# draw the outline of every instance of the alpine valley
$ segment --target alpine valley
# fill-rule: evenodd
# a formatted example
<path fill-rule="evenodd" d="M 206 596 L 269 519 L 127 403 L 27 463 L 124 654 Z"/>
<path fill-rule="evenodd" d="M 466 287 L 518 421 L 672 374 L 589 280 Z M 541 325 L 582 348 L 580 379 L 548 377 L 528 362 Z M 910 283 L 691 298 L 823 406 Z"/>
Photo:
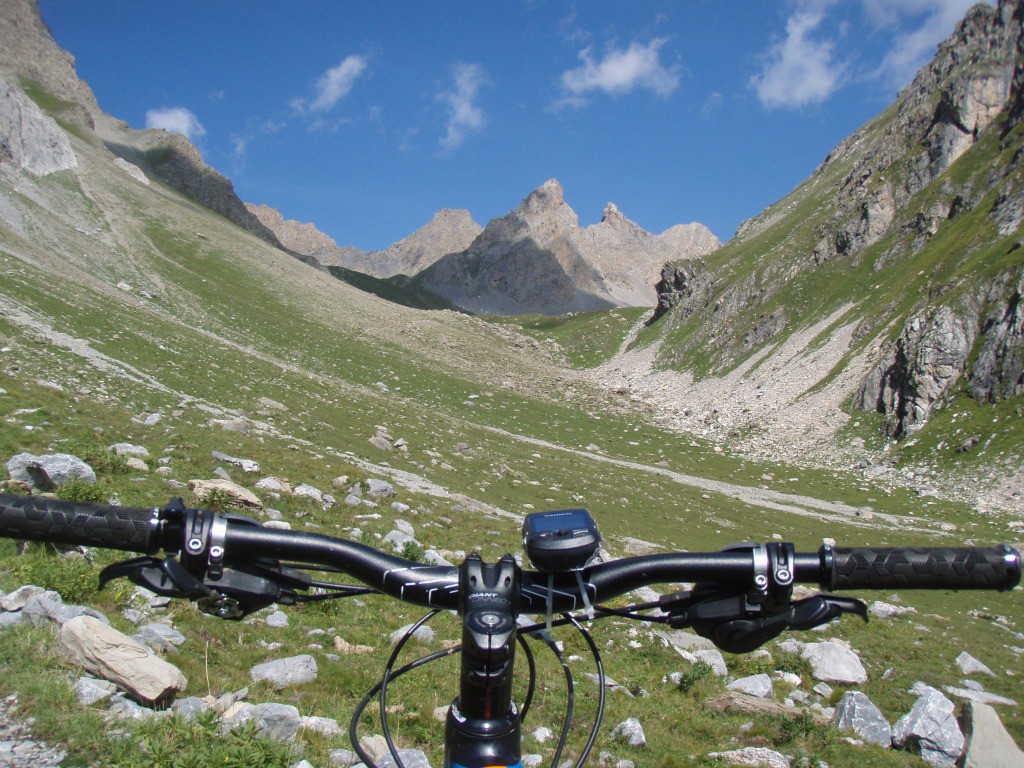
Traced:
<path fill-rule="evenodd" d="M 396 512 L 364 495 L 369 478 L 386 480 L 423 549 L 450 554 L 478 549 L 488 561 L 520 548 L 519 523 L 526 510 L 586 506 L 598 520 L 612 556 L 779 538 L 816 551 L 824 537 L 852 545 L 1023 543 L 1024 515 L 1024 0 L 974 7 L 891 106 L 833 149 L 809 178 L 722 243 L 700 222 L 647 233 L 609 201 L 599 223 L 583 227 L 557 179 L 543 180 L 506 214 L 481 226 L 464 210 L 441 209 L 425 226 L 381 252 L 339 245 L 313 224 L 285 220 L 270 200 L 245 202 L 183 135 L 135 129 L 105 111 L 51 35 L 34 0 L 2 0 L 0 18 L 0 461 L 21 454 L 76 454 L 97 469 L 96 493 L 129 506 L 152 507 L 225 475 L 256 499 L 245 514 L 383 546 Z M 658 753 L 628 752 L 638 765 L 701 765 L 712 750 L 765 742 L 835 765 L 921 765 L 918 757 L 827 736 L 814 716 L 727 714 L 711 715 L 700 703 L 721 693 L 713 676 L 670 685 L 661 680 L 686 657 L 645 631 L 635 638 L 616 626 L 609 642 L 626 683 L 609 696 L 610 718 L 640 716 Z M 826 632 L 857 648 L 868 670 L 863 689 L 893 722 L 911 707 L 914 682 L 963 689 L 954 660 L 965 644 L 999 674 L 983 681 L 992 694 L 1019 699 L 1024 610 L 1019 592 L 969 598 L 949 593 L 901 595 L 911 617 L 865 627 L 847 619 Z M 191 644 L 175 656 L 196 696 L 220 696 L 249 686 L 248 664 L 263 661 L 274 643 L 323 648 L 312 627 L 330 624 L 347 643 L 386 647 L 389 633 L 413 618 L 360 605 L 352 609 L 296 610 L 293 626 L 250 643 L 241 636 L 266 629 L 171 612 Z M 97 712 L 65 716 L 77 704 L 49 629 L 1 625 L 0 669 L 47 737 L 67 745 L 75 765 L 100 764 L 111 742 L 92 742 Z M 95 592 L 93 565 L 20 559 L 13 543 L 0 540 L 1 591 L 52 578 L 126 625 L 117 589 Z M 338 717 L 370 674 L 354 656 L 320 666 L 332 694 L 301 688 L 288 701 L 304 712 Z M 401 738 L 419 744 L 451 678 L 430 678 L 403 716 Z M 784 670 L 770 660 L 729 658 L 731 676 Z M 1024 742 L 1024 718 L 1015 706 L 999 713 L 1018 743 Z M 331 737 L 307 738 L 310 760 L 327 765 Z M 143 445 L 151 459 L 128 465 L 110 446 Z M 63 567 L 88 573 L 72 585 Z"/>

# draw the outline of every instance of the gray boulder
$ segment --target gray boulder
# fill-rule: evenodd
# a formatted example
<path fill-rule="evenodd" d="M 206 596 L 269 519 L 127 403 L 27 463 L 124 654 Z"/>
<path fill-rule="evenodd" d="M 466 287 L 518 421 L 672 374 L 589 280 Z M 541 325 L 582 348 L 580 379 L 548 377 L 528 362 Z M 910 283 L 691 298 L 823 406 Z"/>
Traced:
<path fill-rule="evenodd" d="M 908 748 L 918 747 L 923 759 L 930 764 L 942 768 L 953 768 L 963 749 L 964 739 L 955 716 L 953 703 L 936 689 L 924 685 L 923 692 L 909 713 L 899 720 L 893 727 L 893 744 L 899 747 Z"/>
<path fill-rule="evenodd" d="M 191 696 L 175 701 L 172 707 L 176 712 L 187 720 L 193 720 L 201 713 L 206 711 L 211 708 L 208 703 L 199 697 Z"/>
<path fill-rule="evenodd" d="M 396 529 L 394 529 L 384 536 L 383 543 L 390 545 L 393 551 L 400 553 L 408 542 L 415 545 L 419 545 L 418 541 L 408 534 Z"/>
<path fill-rule="evenodd" d="M 11 478 L 28 484 L 37 491 L 48 491 L 74 480 L 90 483 L 96 482 L 96 473 L 84 460 L 69 454 L 53 454 L 37 456 L 29 453 L 21 453 L 11 458 L 6 465 Z"/>
<path fill-rule="evenodd" d="M 277 741 L 288 742 L 293 741 L 301 726 L 302 719 L 296 707 L 277 703 L 265 703 L 256 705 L 238 704 L 223 716 L 222 723 L 225 729 L 232 730 L 251 721 L 255 723 L 262 734 Z"/>
<path fill-rule="evenodd" d="M 378 498 L 385 498 L 395 495 L 395 488 L 387 481 L 375 478 L 370 478 L 366 481 L 367 487 L 367 491 L 370 496 Z"/>
<path fill-rule="evenodd" d="M 996 766 L 1000 768 L 1024 768 L 1024 754 L 1004 727 L 996 711 L 988 705 L 969 701 L 963 708 L 961 715 L 966 741 L 966 745 L 963 758 L 963 768 L 990 768 Z"/>
<path fill-rule="evenodd" d="M 111 697 L 117 690 L 115 685 L 109 681 L 86 677 L 82 677 L 75 681 L 74 689 L 79 703 L 83 706 L 92 706 L 98 702 Z"/>
<path fill-rule="evenodd" d="M 315 716 L 303 716 L 301 719 L 301 728 L 318 734 L 326 739 L 330 739 L 342 733 L 342 729 L 338 722 L 331 718 Z"/>
<path fill-rule="evenodd" d="M 117 455 L 126 456 L 132 456 L 145 459 L 150 457 L 149 451 L 143 446 L 127 443 L 116 443 L 110 446 L 110 450 L 114 451 Z"/>
<path fill-rule="evenodd" d="M 8 612 L 21 611 L 31 597 L 48 592 L 44 588 L 34 585 L 24 585 L 0 598 L 0 609 Z"/>
<path fill-rule="evenodd" d="M 861 684 L 867 681 L 867 674 L 858 656 L 850 649 L 835 641 L 805 644 L 800 653 L 803 659 L 810 661 L 815 679 L 829 683 L 848 684 Z"/>
<path fill-rule="evenodd" d="M 772 680 L 768 675 L 763 673 L 756 675 L 750 676 L 738 679 L 726 687 L 730 690 L 734 690 L 760 698 L 769 698 L 773 696 L 774 692 Z"/>
<path fill-rule="evenodd" d="M 763 747 L 746 747 L 735 750 L 709 753 L 708 757 L 718 759 L 735 766 L 749 766 L 755 768 L 790 768 L 791 764 L 790 758 L 776 751 Z"/>
<path fill-rule="evenodd" d="M 138 635 L 142 642 L 159 651 L 177 651 L 179 646 L 184 643 L 186 638 L 177 630 L 165 624 L 159 623 L 150 623 L 139 627 Z"/>
<path fill-rule="evenodd" d="M 429 762 L 424 752 L 420 750 L 412 749 L 399 749 L 398 752 L 401 759 L 406 768 L 430 768 Z M 395 768 L 396 764 L 391 754 L 387 753 L 376 760 L 376 768 Z M 365 768 L 364 764 L 360 763 L 353 768 Z"/>
<path fill-rule="evenodd" d="M 852 730 L 863 740 L 889 748 L 892 742 L 892 729 L 889 722 L 878 708 L 866 695 L 859 691 L 849 691 L 844 694 L 836 708 L 831 723 L 840 730 Z"/>
<path fill-rule="evenodd" d="M 279 690 L 292 685 L 302 684 L 316 679 L 318 670 L 315 659 L 309 653 L 272 661 L 256 665 L 251 668 L 250 674 L 253 681 L 266 681 Z"/>
<path fill-rule="evenodd" d="M 964 675 L 979 674 L 985 674 L 991 676 L 995 676 L 990 668 L 980 661 L 965 651 L 960 653 L 955 662 L 960 670 Z"/>
<path fill-rule="evenodd" d="M 51 591 L 45 591 L 29 598 L 21 612 L 24 619 L 35 625 L 40 626 L 53 623 L 59 626 L 78 616 L 88 616 L 109 625 L 109 620 L 102 614 L 94 609 L 83 606 L 69 605 L 63 604 L 61 596 L 57 592 Z"/>

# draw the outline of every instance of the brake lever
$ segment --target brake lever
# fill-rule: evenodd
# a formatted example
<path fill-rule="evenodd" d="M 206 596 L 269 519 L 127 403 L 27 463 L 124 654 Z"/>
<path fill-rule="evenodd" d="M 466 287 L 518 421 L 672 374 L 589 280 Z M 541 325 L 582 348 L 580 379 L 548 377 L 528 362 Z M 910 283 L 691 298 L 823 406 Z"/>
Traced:
<path fill-rule="evenodd" d="M 201 581 L 173 557 L 160 558 L 144 556 L 113 564 L 104 568 L 99 575 L 100 589 L 112 580 L 123 577 L 159 595 L 174 598 L 186 598 L 195 602 L 199 610 L 223 619 L 237 620 L 274 603 L 293 606 L 299 597 L 294 589 L 307 589 L 311 578 L 303 572 L 282 566 L 275 561 L 256 561 L 236 567 L 223 567 L 217 579 L 207 576 Z"/>
<path fill-rule="evenodd" d="M 107 583 L 118 578 L 127 578 L 135 584 L 162 596 L 176 598 L 198 599 L 209 596 L 214 590 L 201 582 L 172 557 L 161 559 L 154 557 L 144 556 L 112 564 L 104 568 L 99 575 L 99 588 L 103 589 Z"/>
<path fill-rule="evenodd" d="M 668 612 L 668 624 L 674 628 L 690 627 L 700 635 L 709 639 L 721 650 L 732 653 L 745 653 L 756 649 L 788 629 L 808 630 L 833 620 L 845 613 L 852 613 L 867 621 L 867 607 L 862 601 L 842 596 L 822 594 L 786 604 L 770 612 L 749 602 L 745 593 L 735 594 L 699 588 L 693 591 L 680 592 L 664 596 L 662 608 Z"/>

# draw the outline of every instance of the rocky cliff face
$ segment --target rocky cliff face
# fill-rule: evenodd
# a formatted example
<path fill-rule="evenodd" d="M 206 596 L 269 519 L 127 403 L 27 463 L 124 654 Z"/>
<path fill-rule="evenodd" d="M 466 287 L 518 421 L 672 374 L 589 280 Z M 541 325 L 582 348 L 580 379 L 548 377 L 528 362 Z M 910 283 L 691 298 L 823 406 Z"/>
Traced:
<path fill-rule="evenodd" d="M 839 144 L 807 181 L 764 213 L 741 225 L 733 242 L 707 258 L 705 267 L 685 262 L 668 266 L 659 285 L 658 325 L 663 329 L 662 364 L 719 375 L 748 360 L 762 361 L 783 343 L 814 330 L 823 318 L 846 318 L 832 333 L 851 332 L 848 346 L 838 348 L 828 387 L 855 385 L 846 392 L 856 407 L 882 412 L 887 434 L 899 438 L 921 429 L 934 411 L 962 391 L 989 402 L 1022 393 L 1020 299 L 1024 262 L 1019 242 L 1024 214 L 1024 129 L 1018 124 L 1024 87 L 1023 3 L 1012 0 L 995 7 L 976 5 L 889 109 Z"/>
<path fill-rule="evenodd" d="M 305 256 L 315 256 L 317 252 L 337 247 L 334 240 L 322 232 L 313 223 L 304 223 L 294 220 L 286 220 L 278 210 L 268 206 L 245 203 L 245 208 L 287 248 L 295 253 Z"/>
<path fill-rule="evenodd" d="M 49 29 L 43 20 L 35 0 L 5 0 L 0 6 L 0 74 L 6 75 L 13 85 L 23 80 L 54 96 L 63 103 L 58 110 L 61 119 L 91 131 L 95 126 L 95 118 L 102 113 L 88 84 L 78 78 L 74 65 L 74 58 L 55 44 Z"/>
<path fill-rule="evenodd" d="M 0 78 L 0 170 L 5 170 L 7 166 L 28 171 L 34 175 L 40 176 L 77 167 L 78 162 L 67 136 L 54 119 L 48 116 L 19 88 Z"/>
<path fill-rule="evenodd" d="M 185 137 L 161 131 L 135 131 L 122 122 L 103 113 L 90 87 L 76 75 L 73 57 L 57 45 L 43 20 L 35 0 L 5 0 L 0 5 L 0 74 L 23 89 L 48 94 L 52 116 L 77 128 L 95 143 L 105 145 L 110 152 L 159 179 L 177 191 L 219 214 L 277 247 L 283 247 L 277 238 L 248 211 L 235 192 L 231 181 L 205 163 L 197 149 Z"/>
<path fill-rule="evenodd" d="M 502 218 L 492 220 L 467 249 L 447 256 L 420 275 L 421 286 L 468 310 L 482 313 L 513 314 L 529 312 L 556 314 L 613 307 L 654 305 L 656 298 L 653 287 L 664 262 L 698 253 L 681 251 L 691 244 L 677 238 L 665 239 L 647 232 L 624 216 L 613 203 L 607 204 L 600 223 L 581 229 L 576 212 L 565 202 L 563 190 L 557 180 L 549 180 L 524 199 L 520 206 Z M 718 245 L 712 237 L 700 240 L 697 250 Z"/>

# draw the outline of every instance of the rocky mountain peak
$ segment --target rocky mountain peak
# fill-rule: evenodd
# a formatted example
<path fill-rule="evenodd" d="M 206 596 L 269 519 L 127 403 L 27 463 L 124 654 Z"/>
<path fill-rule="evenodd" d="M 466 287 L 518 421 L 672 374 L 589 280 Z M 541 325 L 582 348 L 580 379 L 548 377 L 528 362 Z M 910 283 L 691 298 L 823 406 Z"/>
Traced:
<path fill-rule="evenodd" d="M 74 64 L 74 57 L 56 44 L 35 0 L 4 0 L 0 5 L 0 74 L 31 80 L 49 93 L 70 104 L 79 105 L 95 115 L 100 113 L 95 96 L 89 86 L 78 77 Z"/>
<path fill-rule="evenodd" d="M 312 256 L 322 249 L 336 247 L 335 241 L 327 235 L 322 232 L 312 223 L 304 223 L 294 220 L 286 220 L 280 212 L 270 206 L 245 203 L 246 208 L 261 224 L 269 229 L 285 247 L 301 255 Z"/>
<path fill-rule="evenodd" d="M 613 202 L 608 202 L 603 211 L 600 223 L 619 230 L 626 230 L 639 229 L 639 226 L 626 217 Z"/>

